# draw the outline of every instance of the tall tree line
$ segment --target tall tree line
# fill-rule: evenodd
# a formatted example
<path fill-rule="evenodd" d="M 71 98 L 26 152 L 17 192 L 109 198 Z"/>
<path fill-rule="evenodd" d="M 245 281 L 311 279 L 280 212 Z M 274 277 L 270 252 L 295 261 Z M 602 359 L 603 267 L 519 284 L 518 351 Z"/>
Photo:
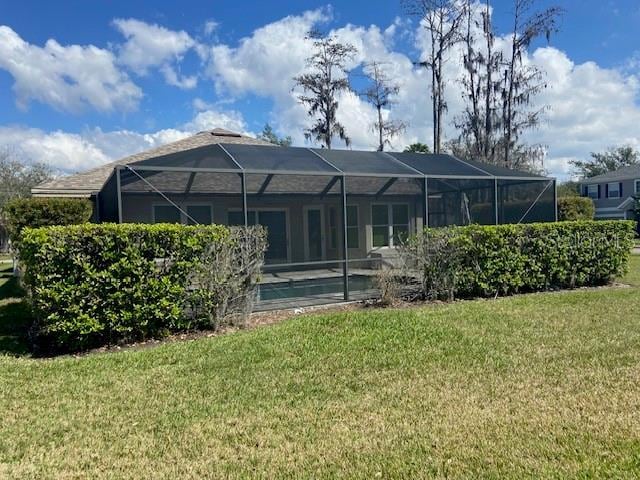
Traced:
<path fill-rule="evenodd" d="M 528 54 L 537 38 L 548 39 L 557 31 L 562 9 L 554 6 L 536 11 L 539 0 L 511 0 L 510 30 L 503 37 L 494 29 L 492 1 L 479 2 L 472 0 L 401 0 L 406 13 L 418 18 L 429 39 L 428 52 L 415 64 L 428 70 L 430 74 L 430 100 L 433 118 L 432 147 L 435 154 L 447 149 L 458 155 L 510 168 L 536 169 L 545 152 L 540 145 L 528 145 L 522 141 L 523 134 L 538 126 L 547 107 L 539 105 L 535 98 L 547 87 L 544 72 L 528 60 Z M 307 60 L 308 72 L 294 78 L 295 85 L 303 91 L 297 97 L 314 121 L 305 132 L 306 139 L 318 141 L 324 148 L 331 148 L 334 136 L 343 139 L 348 147 L 351 140 L 344 126 L 337 119 L 338 95 L 352 90 L 347 65 L 358 53 L 355 47 L 332 36 L 323 36 L 316 33 L 311 35 L 313 51 Z M 363 70 L 369 83 L 360 95 L 375 108 L 376 118 L 370 128 L 376 135 L 377 150 L 382 150 L 406 128 L 406 122 L 388 115 L 401 86 L 387 73 L 382 62 L 374 61 L 364 65 Z M 458 136 L 445 144 L 443 132 L 447 120 L 446 88 L 456 81 L 461 82 L 464 110 L 450 121 L 456 128 Z M 447 62 L 459 61 L 464 66 L 462 78 L 447 78 Z"/>

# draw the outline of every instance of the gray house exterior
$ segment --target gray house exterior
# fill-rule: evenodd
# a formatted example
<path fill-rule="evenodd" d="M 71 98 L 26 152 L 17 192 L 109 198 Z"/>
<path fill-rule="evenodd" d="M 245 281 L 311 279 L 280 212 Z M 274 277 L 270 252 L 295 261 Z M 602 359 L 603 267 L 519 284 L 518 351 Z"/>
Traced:
<path fill-rule="evenodd" d="M 362 298 L 372 295 L 374 271 L 395 260 L 398 245 L 425 226 L 435 227 L 449 225 L 519 223 L 556 220 L 555 179 L 459 159 L 446 155 L 329 150 L 278 146 L 221 129 L 214 129 L 159 148 L 134 155 L 90 171 L 54 180 L 33 189 L 34 196 L 67 196 L 91 198 L 94 203 L 94 220 L 98 222 L 122 222 L 245 225 L 260 224 L 268 228 L 268 246 L 259 303 L 265 308 L 306 305 Z"/>
<path fill-rule="evenodd" d="M 580 182 L 582 196 L 591 198 L 595 206 L 595 215 L 597 219 L 636 219 L 635 210 L 635 197 L 640 196 L 640 164 L 623 168 L 616 171 L 585 179 Z"/>

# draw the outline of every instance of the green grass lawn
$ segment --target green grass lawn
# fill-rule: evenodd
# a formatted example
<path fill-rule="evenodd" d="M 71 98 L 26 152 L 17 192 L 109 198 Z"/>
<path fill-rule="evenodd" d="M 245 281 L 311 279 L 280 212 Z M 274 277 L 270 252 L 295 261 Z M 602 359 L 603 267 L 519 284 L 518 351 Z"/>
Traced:
<path fill-rule="evenodd" d="M 163 345 L 156 348 L 44 360 L 15 356 L 21 350 L 11 341 L 0 361 L 0 478 L 200 478 L 207 477 L 368 478 L 481 477 L 496 478 L 585 477 L 638 478 L 640 469 L 640 256 L 635 256 L 627 281 L 633 288 L 615 288 L 517 296 L 401 310 L 363 310 L 296 317 L 273 326 L 217 337 Z M 0 305 L 0 321 L 6 338 L 12 318 L 25 318 L 20 301 L 4 299 Z M 17 294 L 16 286 L 5 283 L 2 292 Z"/>

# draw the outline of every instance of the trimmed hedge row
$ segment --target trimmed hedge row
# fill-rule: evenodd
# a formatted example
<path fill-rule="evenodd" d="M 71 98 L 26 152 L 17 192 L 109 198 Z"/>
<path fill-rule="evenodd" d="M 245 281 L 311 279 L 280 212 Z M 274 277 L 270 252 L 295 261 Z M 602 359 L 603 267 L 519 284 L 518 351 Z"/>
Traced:
<path fill-rule="evenodd" d="M 57 225 L 66 225 L 81 224 L 89 221 L 94 210 L 91 201 L 85 199 L 63 198 L 22 198 L 10 201 L 3 207 L 3 213 L 6 219 L 6 223 L 9 236 L 14 244 L 18 244 L 20 234 L 24 228 L 32 228 Z"/>
<path fill-rule="evenodd" d="M 212 252 L 221 257 L 230 258 L 240 257 L 236 249 L 243 238 L 264 243 L 264 231 L 259 227 L 232 229 L 218 225 L 206 226 L 115 224 L 85 224 L 32 229 L 27 228 L 22 232 L 19 256 L 36 321 L 32 328 L 34 347 L 44 353 L 82 350 L 99 346 L 163 336 L 167 333 L 206 326 L 207 319 L 192 313 L 196 310 L 189 303 L 193 296 L 193 273 L 203 258 L 211 258 Z M 224 294 L 225 279 L 216 278 L 219 296 Z M 256 279 L 247 280 L 247 288 L 254 284 Z"/>
<path fill-rule="evenodd" d="M 606 284 L 626 272 L 635 226 L 632 221 L 579 221 L 569 222 L 516 225 L 450 227 L 441 229 L 427 229 L 424 234 L 416 237 L 407 245 L 404 255 L 411 263 L 422 283 L 425 297 L 452 297 L 489 296 Z M 438 291 L 438 284 L 450 285 L 447 291 Z M 447 272 L 442 272 L 440 265 L 447 265 Z"/>

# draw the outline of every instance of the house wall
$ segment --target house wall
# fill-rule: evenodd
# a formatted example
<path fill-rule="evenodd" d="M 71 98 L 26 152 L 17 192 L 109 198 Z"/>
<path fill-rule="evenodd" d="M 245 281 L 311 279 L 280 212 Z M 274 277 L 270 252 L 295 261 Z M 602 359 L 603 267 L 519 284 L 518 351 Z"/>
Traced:
<path fill-rule="evenodd" d="M 323 223 L 323 241 L 327 260 L 341 258 L 342 228 L 340 212 L 340 197 L 332 196 L 321 199 L 316 196 L 282 196 L 264 195 L 259 197 L 248 196 L 248 210 L 285 210 L 287 217 L 287 244 L 289 255 L 288 262 L 303 262 L 308 261 L 305 251 L 306 236 L 304 215 L 307 207 L 321 207 Z M 373 248 L 373 238 L 371 224 L 371 204 L 407 203 L 409 208 L 410 232 L 415 232 L 423 226 L 421 198 L 414 196 L 398 196 L 386 195 L 380 198 L 349 196 L 346 204 L 358 206 L 358 221 L 359 249 L 349 249 L 349 259 L 366 258 L 373 253 L 386 250 L 383 248 Z M 241 196 L 232 196 L 189 195 L 171 199 L 185 211 L 187 205 L 206 204 L 212 207 L 213 223 L 227 225 L 229 211 L 241 211 L 242 207 Z M 123 222 L 154 223 L 153 210 L 154 205 L 170 205 L 167 201 L 157 195 L 135 194 L 123 194 L 122 204 Z M 333 206 L 338 211 L 338 237 L 337 248 L 331 248 L 329 237 L 329 210 Z"/>
<path fill-rule="evenodd" d="M 599 182 L 592 183 L 586 182 L 581 185 L 583 196 L 588 196 L 588 185 L 596 184 L 600 186 L 599 198 L 593 199 L 596 210 L 596 217 L 604 219 L 607 218 L 632 218 L 633 211 L 630 209 L 625 211 L 616 208 L 631 196 L 635 194 L 635 183 L 636 179 L 625 179 L 617 182 L 621 184 L 622 189 L 620 198 L 609 198 L 607 195 L 607 186 L 608 182 L 603 183 Z"/>

